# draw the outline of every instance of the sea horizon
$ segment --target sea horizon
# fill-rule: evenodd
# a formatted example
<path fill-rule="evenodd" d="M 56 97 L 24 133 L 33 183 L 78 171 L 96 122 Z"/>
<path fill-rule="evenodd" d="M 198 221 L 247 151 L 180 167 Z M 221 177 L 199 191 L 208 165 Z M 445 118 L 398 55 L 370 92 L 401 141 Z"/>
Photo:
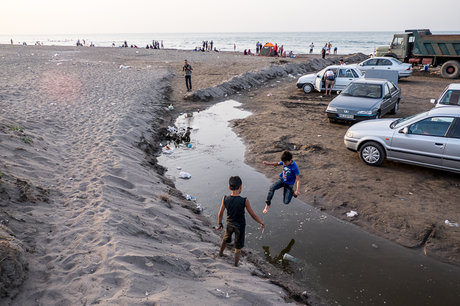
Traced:
<path fill-rule="evenodd" d="M 14 45 L 26 43 L 28 45 L 39 43 L 44 45 L 59 46 L 74 46 L 79 40 L 87 46 L 92 44 L 97 47 L 109 47 L 113 46 L 120 47 L 126 40 L 129 46 L 135 45 L 140 49 L 152 44 L 153 40 L 163 42 L 164 48 L 168 49 L 193 50 L 202 46 L 203 41 L 213 41 L 215 47 L 220 51 L 236 51 L 241 52 L 245 49 L 255 51 L 257 42 L 264 44 L 269 42 L 284 46 L 284 50 L 293 52 L 297 54 L 304 54 L 309 53 L 309 45 L 313 42 L 315 46 L 312 53 L 318 53 L 323 45 L 330 42 L 333 48 L 337 46 L 339 54 L 347 54 L 361 52 L 365 54 L 371 54 L 378 46 L 390 44 L 394 33 L 405 32 L 401 31 L 327 31 L 303 32 L 193 32 L 109 33 L 53 34 L 38 34 L 0 35 L 0 44 L 10 44 L 12 38 Z M 435 34 L 448 34 L 455 33 L 454 31 L 431 31 Z"/>

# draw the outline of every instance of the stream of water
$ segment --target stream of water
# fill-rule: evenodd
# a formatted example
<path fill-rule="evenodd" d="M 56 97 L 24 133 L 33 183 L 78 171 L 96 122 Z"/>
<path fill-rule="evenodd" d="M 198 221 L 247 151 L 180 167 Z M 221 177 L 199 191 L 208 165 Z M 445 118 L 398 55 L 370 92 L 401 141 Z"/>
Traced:
<path fill-rule="evenodd" d="M 257 223 L 246 213 L 247 226 L 245 247 L 253 249 L 276 267 L 283 269 L 292 275 L 303 284 L 308 292 L 312 292 L 330 305 L 458 305 L 460 298 L 460 268 L 440 262 L 426 256 L 419 250 L 408 249 L 366 232 L 350 223 L 344 222 L 321 212 L 310 205 L 295 198 L 289 205 L 282 204 L 282 190 L 276 192 L 270 210 L 267 214 L 262 214 L 266 194 L 272 181 L 243 162 L 245 147 L 241 140 L 228 125 L 229 120 L 244 118 L 252 114 L 237 107 L 241 105 L 238 101 L 229 100 L 215 105 L 204 111 L 196 112 L 192 116 L 180 115 L 176 122 L 177 127 L 192 127 L 191 140 L 192 148 L 181 146 L 175 148 L 173 154 L 164 154 L 159 157 L 159 163 L 168 168 L 167 175 L 175 180 L 176 187 L 184 193 L 194 196 L 203 209 L 204 214 L 217 223 L 217 215 L 223 194 L 228 194 L 228 178 L 233 175 L 239 175 L 243 181 L 243 189 L 242 196 L 248 197 L 255 212 L 265 221 L 267 231 L 262 235 Z M 297 262 L 288 262 L 281 259 L 285 252 L 297 258 Z M 181 170 L 191 174 L 191 178 L 186 180 L 178 178 Z"/>

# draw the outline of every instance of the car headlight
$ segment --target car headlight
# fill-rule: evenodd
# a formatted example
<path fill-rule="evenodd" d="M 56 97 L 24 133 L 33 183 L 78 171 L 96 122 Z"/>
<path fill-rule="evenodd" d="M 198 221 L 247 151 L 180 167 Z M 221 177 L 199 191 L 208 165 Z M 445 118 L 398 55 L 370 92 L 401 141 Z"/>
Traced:
<path fill-rule="evenodd" d="M 365 111 L 358 111 L 357 114 L 366 115 L 372 115 L 373 113 L 373 111 L 369 110 Z"/>
<path fill-rule="evenodd" d="M 328 106 L 326 111 L 329 112 L 337 112 L 337 108 L 332 106 Z"/>
<path fill-rule="evenodd" d="M 347 138 L 348 137 L 351 138 L 353 138 L 353 133 L 349 131 L 346 133 Z"/>

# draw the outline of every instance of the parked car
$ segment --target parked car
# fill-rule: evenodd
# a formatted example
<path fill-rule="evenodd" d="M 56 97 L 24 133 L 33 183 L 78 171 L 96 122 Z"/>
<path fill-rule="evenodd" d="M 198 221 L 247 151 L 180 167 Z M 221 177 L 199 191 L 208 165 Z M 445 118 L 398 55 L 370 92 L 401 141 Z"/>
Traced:
<path fill-rule="evenodd" d="M 388 57 L 373 57 L 362 62 L 357 65 L 358 69 L 365 73 L 366 71 L 371 70 L 390 70 L 397 71 L 400 78 L 404 77 L 408 77 L 412 75 L 412 64 L 403 63 L 396 58 Z"/>
<path fill-rule="evenodd" d="M 460 107 L 451 106 L 434 108 L 429 111 L 408 117 L 397 119 L 382 119 L 360 122 L 350 127 L 344 137 L 344 142 L 347 148 L 353 151 L 358 151 L 361 159 L 368 165 L 377 166 L 381 165 L 385 158 L 391 160 L 456 172 L 460 174 Z"/>
<path fill-rule="evenodd" d="M 389 81 L 382 79 L 358 79 L 349 84 L 339 95 L 330 102 L 326 110 L 327 116 L 332 123 L 337 120 L 354 121 L 358 121 L 376 118 L 379 118 L 387 113 L 396 114 L 398 110 L 401 97 L 401 89 Z"/>
<path fill-rule="evenodd" d="M 454 83 L 446 87 L 438 99 L 431 99 L 430 102 L 436 105 L 434 106 L 436 107 L 448 105 L 459 105 L 460 107 L 460 83 Z"/>
<path fill-rule="evenodd" d="M 353 66 L 347 65 L 332 65 L 327 67 L 316 73 L 308 74 L 300 77 L 297 82 L 297 87 L 302 88 L 305 93 L 311 93 L 314 89 L 320 92 L 325 89 L 324 75 L 327 70 L 332 70 L 336 76 L 335 83 L 333 87 L 333 91 L 338 91 L 342 90 L 351 82 L 359 78 L 363 78 L 364 76 L 362 72 L 354 65 Z"/>

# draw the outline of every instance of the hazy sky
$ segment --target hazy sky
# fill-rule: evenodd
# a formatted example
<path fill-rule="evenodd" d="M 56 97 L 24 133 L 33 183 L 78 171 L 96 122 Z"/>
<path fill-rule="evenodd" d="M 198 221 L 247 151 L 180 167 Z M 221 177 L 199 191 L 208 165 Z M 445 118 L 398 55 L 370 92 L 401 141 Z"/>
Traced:
<path fill-rule="evenodd" d="M 389 0 L 379 1 L 357 0 L 229 0 L 91 0 L 1 0 L 0 9 L 0 34 L 8 35 L 23 34 L 75 34 L 98 33 L 144 33 L 167 32 L 258 32 L 317 31 L 402 31 L 409 28 L 428 28 L 435 31 L 460 31 L 460 0 Z"/>

